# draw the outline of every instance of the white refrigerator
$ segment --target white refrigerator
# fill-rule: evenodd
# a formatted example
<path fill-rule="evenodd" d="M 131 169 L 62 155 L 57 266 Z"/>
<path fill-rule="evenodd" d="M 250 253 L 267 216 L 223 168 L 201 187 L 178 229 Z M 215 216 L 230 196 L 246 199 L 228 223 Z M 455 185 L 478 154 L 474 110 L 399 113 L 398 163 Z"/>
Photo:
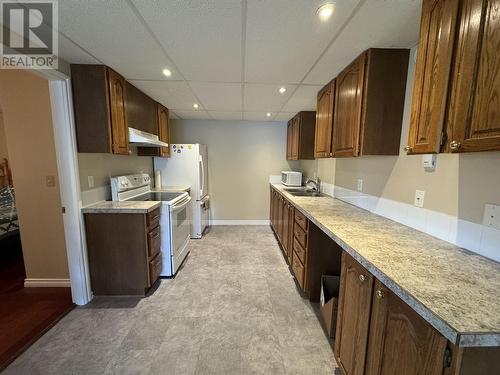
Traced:
<path fill-rule="evenodd" d="M 166 158 L 154 157 L 154 164 L 155 174 L 159 169 L 161 176 L 161 182 L 162 186 L 191 186 L 192 207 L 191 238 L 201 238 L 206 228 L 208 227 L 210 218 L 210 205 L 208 191 L 208 161 L 207 146 L 199 144 L 170 144 L 170 158 Z"/>

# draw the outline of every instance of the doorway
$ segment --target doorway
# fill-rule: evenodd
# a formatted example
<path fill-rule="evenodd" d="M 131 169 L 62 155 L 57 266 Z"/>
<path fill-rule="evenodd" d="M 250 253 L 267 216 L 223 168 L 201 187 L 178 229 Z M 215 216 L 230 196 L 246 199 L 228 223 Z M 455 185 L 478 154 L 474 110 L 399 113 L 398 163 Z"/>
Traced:
<path fill-rule="evenodd" d="M 52 110 L 53 105 L 49 81 L 26 71 L 0 71 L 0 115 L 0 153 L 3 153 L 0 166 L 0 301 L 0 371 L 74 307 L 68 265 L 68 251 L 66 239 L 58 170 L 59 165 L 55 146 Z"/>

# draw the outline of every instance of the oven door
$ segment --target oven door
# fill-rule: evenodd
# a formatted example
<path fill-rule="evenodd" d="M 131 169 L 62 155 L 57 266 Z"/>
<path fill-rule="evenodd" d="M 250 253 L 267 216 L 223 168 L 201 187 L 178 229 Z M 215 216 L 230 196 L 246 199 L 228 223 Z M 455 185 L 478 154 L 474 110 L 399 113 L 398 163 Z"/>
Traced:
<path fill-rule="evenodd" d="M 185 199 L 171 206 L 171 225 L 172 241 L 173 273 L 175 274 L 178 268 L 187 254 L 186 247 L 187 247 L 187 243 L 190 237 L 190 204 L 191 198 L 188 194 Z"/>

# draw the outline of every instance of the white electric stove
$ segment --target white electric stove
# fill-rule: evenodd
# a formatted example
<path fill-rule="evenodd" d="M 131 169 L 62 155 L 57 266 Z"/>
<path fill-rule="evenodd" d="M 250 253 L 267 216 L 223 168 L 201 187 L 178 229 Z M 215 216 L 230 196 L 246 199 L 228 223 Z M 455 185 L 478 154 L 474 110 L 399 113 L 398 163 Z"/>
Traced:
<path fill-rule="evenodd" d="M 112 201 L 156 201 L 161 202 L 160 211 L 160 221 L 161 247 L 163 262 L 161 276 L 168 277 L 174 276 L 188 254 L 188 244 L 190 237 L 191 218 L 190 207 L 191 196 L 186 192 L 177 192 L 151 191 L 151 177 L 147 174 L 136 174 L 131 175 L 112 177 L 111 179 Z"/>

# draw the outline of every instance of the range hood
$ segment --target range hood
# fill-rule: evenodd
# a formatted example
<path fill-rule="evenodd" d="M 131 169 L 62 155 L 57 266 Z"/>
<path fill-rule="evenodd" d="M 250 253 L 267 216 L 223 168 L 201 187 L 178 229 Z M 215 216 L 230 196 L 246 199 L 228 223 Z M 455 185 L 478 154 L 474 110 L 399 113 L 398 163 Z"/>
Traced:
<path fill-rule="evenodd" d="M 161 141 L 160 141 L 158 136 L 133 128 L 129 127 L 129 143 L 136 146 L 145 147 L 167 147 L 170 145 Z"/>

